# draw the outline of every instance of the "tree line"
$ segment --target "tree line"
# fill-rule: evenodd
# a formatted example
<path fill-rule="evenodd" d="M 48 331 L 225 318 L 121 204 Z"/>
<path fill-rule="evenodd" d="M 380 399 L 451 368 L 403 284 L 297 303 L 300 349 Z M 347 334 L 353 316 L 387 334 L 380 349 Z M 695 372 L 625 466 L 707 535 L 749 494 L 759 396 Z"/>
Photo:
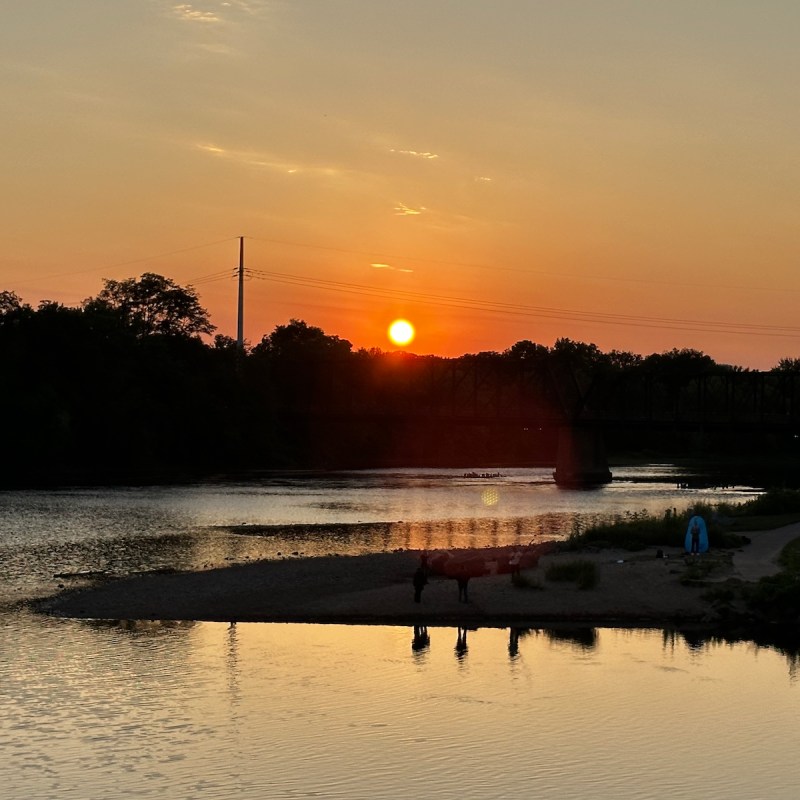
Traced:
<path fill-rule="evenodd" d="M 0 468 L 0 484 L 25 486 L 70 482 L 115 482 L 175 480 L 264 469 L 315 469 L 405 465 L 477 466 L 482 464 L 548 462 L 554 456 L 555 430 L 546 428 L 531 430 L 501 423 L 442 424 L 442 413 L 457 421 L 460 406 L 494 409 L 525 391 L 546 410 L 608 375 L 647 374 L 678 383 L 702 375 L 742 372 L 740 367 L 718 364 L 699 350 L 681 349 L 645 356 L 619 351 L 603 352 L 594 345 L 560 338 L 551 348 L 524 339 L 504 351 L 467 354 L 456 359 L 353 348 L 350 342 L 296 318 L 280 325 L 254 345 L 240 349 L 232 338 L 217 334 L 195 291 L 152 272 L 134 279 L 104 281 L 103 289 L 74 308 L 46 300 L 34 308 L 10 291 L 0 292 L 0 413 L 5 423 L 5 457 Z M 785 358 L 774 369 L 800 373 L 800 359 Z M 440 403 L 437 419 L 425 418 L 431 403 Z M 536 384 L 537 377 L 546 373 L 552 380 Z"/>

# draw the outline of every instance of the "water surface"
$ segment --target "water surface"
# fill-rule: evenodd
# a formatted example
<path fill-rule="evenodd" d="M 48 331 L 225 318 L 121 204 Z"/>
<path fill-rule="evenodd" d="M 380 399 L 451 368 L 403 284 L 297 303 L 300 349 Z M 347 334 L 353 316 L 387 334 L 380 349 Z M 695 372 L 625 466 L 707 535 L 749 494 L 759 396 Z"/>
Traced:
<path fill-rule="evenodd" d="M 686 475 L 669 464 L 615 469 L 615 482 L 591 491 L 564 490 L 554 484 L 550 470 L 507 469 L 494 478 L 468 478 L 459 470 L 377 470 L 319 475 L 275 475 L 251 482 L 224 482 L 162 487 L 64 489 L 56 491 L 0 492 L 0 562 L 6 579 L 0 587 L 0 604 L 54 592 L 61 586 L 73 586 L 81 572 L 118 576 L 156 569 L 200 569 L 257 559 L 421 549 L 523 544 L 546 538 L 563 538 L 598 520 L 644 512 L 662 513 L 667 508 L 685 509 L 694 502 L 741 501 L 757 496 L 757 488 L 737 486 L 686 490 L 677 488 Z"/>
<path fill-rule="evenodd" d="M 195 569 L 255 559 L 336 553 L 377 552 L 412 547 L 473 546 L 526 542 L 539 537 L 563 537 L 599 518 L 685 508 L 698 501 L 743 500 L 758 494 L 753 487 L 678 489 L 684 475 L 667 464 L 619 470 L 614 484 L 587 492 L 560 490 L 547 471 L 509 470 L 494 478 L 470 478 L 455 470 L 397 470 L 315 476 L 270 476 L 253 483 L 0 493 L 0 747 L 0 781 L 4 796 L 34 798 L 382 798 L 506 798 L 528 796 L 570 798 L 794 798 L 800 775 L 796 758 L 798 698 L 794 659 L 773 647 L 692 642 L 657 631 L 591 630 L 568 631 L 430 628 L 426 635 L 405 628 L 259 624 L 84 622 L 33 615 L 21 601 L 80 584 L 84 573 L 120 576 L 153 569 Z"/>
<path fill-rule="evenodd" d="M 466 632 L 466 648 L 457 646 L 457 630 L 431 627 L 427 648 L 412 648 L 413 632 L 406 628 L 212 623 L 117 626 L 28 618 L 0 627 L 0 742 L 6 757 L 0 763 L 0 780 L 8 797 L 49 798 L 169 797 L 176 798 L 424 798 L 548 797 L 571 798 L 795 798 L 800 779 L 797 684 L 794 663 L 776 651 L 741 644 L 694 646 L 656 631 L 592 630 L 572 634 L 525 631 L 513 646 L 509 630 L 487 629 Z"/>

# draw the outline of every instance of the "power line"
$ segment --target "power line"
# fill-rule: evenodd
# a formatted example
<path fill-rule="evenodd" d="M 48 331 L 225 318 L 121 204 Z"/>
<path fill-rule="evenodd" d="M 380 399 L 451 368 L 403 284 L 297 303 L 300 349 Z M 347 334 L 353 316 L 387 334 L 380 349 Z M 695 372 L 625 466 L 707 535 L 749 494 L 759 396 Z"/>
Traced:
<path fill-rule="evenodd" d="M 255 269 L 239 270 L 232 268 L 201 275 L 186 282 L 192 287 L 235 278 L 239 271 L 242 278 L 252 278 L 277 283 L 371 297 L 393 298 L 416 304 L 481 311 L 513 317 L 518 316 L 633 327 L 642 327 L 689 332 L 794 338 L 800 337 L 800 327 L 696 320 L 677 318 L 612 314 L 542 306 L 535 306 L 383 288 L 361 284 Z M 374 258 L 531 274 L 549 275 L 541 271 L 474 263 L 409 257 L 274 239 L 255 237 L 227 237 L 222 239 L 103 266 L 28 278 L 9 282 L 22 284 L 106 270 L 110 272 L 123 267 L 169 257 L 238 240 L 249 239 L 273 244 L 359 255 Z M 649 279 L 625 278 L 595 276 L 594 279 L 683 286 L 687 284 Z M 745 290 L 778 291 L 774 288 L 733 286 L 719 287 L 714 288 L 732 288 Z M 561 272 L 559 276 L 585 280 L 591 276 L 566 276 Z M 783 288 L 782 292 L 793 292 L 798 290 Z"/>
<path fill-rule="evenodd" d="M 123 267 L 155 260 L 214 246 L 232 241 L 235 237 L 228 238 L 206 243 L 182 248 L 162 253 L 151 255 L 103 266 L 37 276 L 17 279 L 6 279 L 8 283 L 19 284 L 28 284 L 50 279 L 104 271 L 110 272 Z"/>
<path fill-rule="evenodd" d="M 236 277 L 236 269 L 234 268 L 229 269 L 187 280 L 186 283 L 190 286 L 194 286 L 217 281 L 231 279 Z"/>
<path fill-rule="evenodd" d="M 430 294 L 401 290 L 393 290 L 370 286 L 254 269 L 249 269 L 250 273 L 257 279 L 278 283 L 381 298 L 398 298 L 417 304 L 482 311 L 510 316 L 521 316 L 615 325 L 631 327 L 642 327 L 689 332 L 714 333 L 791 338 L 800 337 L 800 327 L 787 325 L 782 326 L 695 320 L 590 312 L 571 309 L 506 303 L 494 301 Z"/>

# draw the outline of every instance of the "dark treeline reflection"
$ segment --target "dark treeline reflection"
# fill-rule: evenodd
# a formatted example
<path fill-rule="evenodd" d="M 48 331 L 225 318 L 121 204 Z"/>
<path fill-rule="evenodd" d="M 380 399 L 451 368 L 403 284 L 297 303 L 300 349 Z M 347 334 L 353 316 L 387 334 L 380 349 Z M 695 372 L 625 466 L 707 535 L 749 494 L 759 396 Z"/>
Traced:
<path fill-rule="evenodd" d="M 33 309 L 12 292 L 0 292 L 0 410 L 5 421 L 5 454 L 0 471 L 3 486 L 53 482 L 167 480 L 258 469 L 319 469 L 372 467 L 553 464 L 559 425 L 579 415 L 604 420 L 609 452 L 673 455 L 791 451 L 798 442 L 784 431 L 744 435 L 657 425 L 631 427 L 627 422 L 659 419 L 695 402 L 751 405 L 757 395 L 760 414 L 785 411 L 800 368 L 798 359 L 782 359 L 768 384 L 731 383 L 731 376 L 752 373 L 717 363 L 701 352 L 683 349 L 645 357 L 627 352 L 601 352 L 595 345 L 560 339 L 550 348 L 524 339 L 503 352 L 472 353 L 455 359 L 351 348 L 351 343 L 297 319 L 278 326 L 258 343 L 240 350 L 231 338 L 219 335 L 209 342 L 214 329 L 194 290 L 149 272 L 136 279 L 105 282 L 102 291 L 76 308 L 46 301 Z"/>

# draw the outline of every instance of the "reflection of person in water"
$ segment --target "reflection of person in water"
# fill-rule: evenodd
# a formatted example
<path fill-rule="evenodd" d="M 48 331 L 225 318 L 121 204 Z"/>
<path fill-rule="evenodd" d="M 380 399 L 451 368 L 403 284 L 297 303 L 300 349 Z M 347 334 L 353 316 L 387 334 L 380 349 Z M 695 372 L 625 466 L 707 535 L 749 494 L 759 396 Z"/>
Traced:
<path fill-rule="evenodd" d="M 467 638 L 467 627 L 458 627 L 457 640 L 455 647 L 456 656 L 460 658 L 466 654 L 468 649 Z"/>
<path fill-rule="evenodd" d="M 427 577 L 425 568 L 421 565 L 416 570 L 413 577 L 414 595 L 414 603 L 420 603 L 422 592 L 427 582 Z"/>
<path fill-rule="evenodd" d="M 509 642 L 508 649 L 509 653 L 512 657 L 518 655 L 519 649 L 519 641 L 520 629 L 513 627 L 509 627 Z"/>
<path fill-rule="evenodd" d="M 413 630 L 414 632 L 414 637 L 412 641 L 412 650 L 417 651 L 426 649 L 430 644 L 430 639 L 426 625 L 415 625 Z"/>

